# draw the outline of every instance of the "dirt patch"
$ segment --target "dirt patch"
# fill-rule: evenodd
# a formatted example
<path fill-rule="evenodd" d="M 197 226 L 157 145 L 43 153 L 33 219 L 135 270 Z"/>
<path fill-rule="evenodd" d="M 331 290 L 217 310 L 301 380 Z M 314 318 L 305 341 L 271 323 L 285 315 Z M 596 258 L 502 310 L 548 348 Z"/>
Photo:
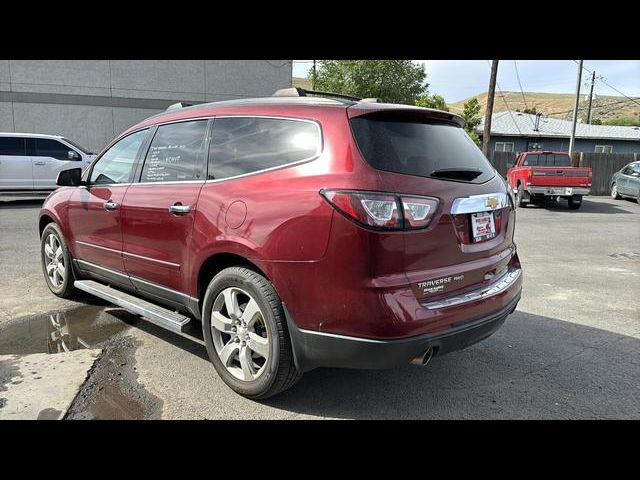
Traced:
<path fill-rule="evenodd" d="M 138 381 L 134 355 L 139 343 L 129 336 L 123 336 L 113 340 L 105 347 L 101 356 L 95 363 L 88 376 L 87 380 L 80 390 L 67 413 L 64 419 L 157 419 L 161 417 L 163 403 L 161 399 L 150 393 Z"/>

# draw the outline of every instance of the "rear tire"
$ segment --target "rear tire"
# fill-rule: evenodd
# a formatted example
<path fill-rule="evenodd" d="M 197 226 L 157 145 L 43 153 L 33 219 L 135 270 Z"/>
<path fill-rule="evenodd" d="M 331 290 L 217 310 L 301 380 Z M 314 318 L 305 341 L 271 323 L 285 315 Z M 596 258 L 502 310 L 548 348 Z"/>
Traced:
<path fill-rule="evenodd" d="M 48 287 L 53 294 L 62 298 L 69 298 L 74 296 L 79 292 L 74 286 L 75 277 L 72 262 L 72 258 L 63 235 L 57 224 L 53 223 L 49 223 L 43 231 L 41 238 L 41 263 L 46 282 Z"/>
<path fill-rule="evenodd" d="M 523 208 L 527 206 L 529 202 L 525 202 L 524 199 L 524 190 L 522 184 L 521 184 L 517 186 L 516 203 L 519 208 Z"/>
<path fill-rule="evenodd" d="M 618 192 L 617 189 L 617 185 L 614 183 L 611 188 L 611 196 L 614 200 L 618 200 L 622 198 L 621 197 Z"/>
<path fill-rule="evenodd" d="M 221 271 L 211 280 L 204 296 L 203 309 L 203 332 L 208 355 L 219 376 L 235 392 L 252 399 L 265 399 L 292 387 L 303 375 L 295 366 L 291 341 L 281 301 L 272 284 L 263 275 L 244 267 L 231 267 Z"/>
<path fill-rule="evenodd" d="M 578 209 L 581 207 L 582 203 L 582 195 L 575 195 L 571 197 L 569 197 L 568 202 L 569 209 Z"/>

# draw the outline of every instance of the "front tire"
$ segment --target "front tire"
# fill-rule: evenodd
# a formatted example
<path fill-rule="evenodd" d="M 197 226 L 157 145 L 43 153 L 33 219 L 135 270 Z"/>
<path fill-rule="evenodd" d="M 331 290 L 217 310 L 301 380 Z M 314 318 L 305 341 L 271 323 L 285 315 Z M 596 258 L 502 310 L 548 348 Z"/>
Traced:
<path fill-rule="evenodd" d="M 69 298 L 77 294 L 78 290 L 74 286 L 74 274 L 72 264 L 72 258 L 63 235 L 58 225 L 54 223 L 50 223 L 44 228 L 41 238 L 41 262 L 43 271 L 47 285 L 51 292 L 55 295 L 62 298 Z"/>
<path fill-rule="evenodd" d="M 614 183 L 611 188 L 611 197 L 615 200 L 619 200 L 621 197 L 618 192 L 617 189 L 617 185 Z"/>
<path fill-rule="evenodd" d="M 203 305 L 203 333 L 208 354 L 218 374 L 229 387 L 239 394 L 252 399 L 265 399 L 292 387 L 303 375 L 295 367 L 291 342 L 281 301 L 272 284 L 265 277 L 254 271 L 243 267 L 231 267 L 221 271 L 212 279 L 205 293 Z"/>

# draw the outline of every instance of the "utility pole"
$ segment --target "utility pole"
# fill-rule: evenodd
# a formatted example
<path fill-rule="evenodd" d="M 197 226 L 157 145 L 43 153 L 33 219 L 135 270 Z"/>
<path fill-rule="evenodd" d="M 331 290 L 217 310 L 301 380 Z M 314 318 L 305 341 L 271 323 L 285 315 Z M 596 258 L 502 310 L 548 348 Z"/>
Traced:
<path fill-rule="evenodd" d="M 589 101 L 588 105 L 587 122 L 589 124 L 591 124 L 592 101 L 593 96 L 593 92 L 595 80 L 595 70 L 592 74 L 590 90 Z"/>
<path fill-rule="evenodd" d="M 582 74 L 583 60 L 579 60 L 579 66 L 577 76 L 576 93 L 574 109 L 573 115 L 572 130 L 570 139 L 569 150 L 568 154 L 571 156 L 573 152 L 573 150 L 575 139 L 575 135 L 578 113 L 579 99 L 581 82 Z"/>
<path fill-rule="evenodd" d="M 491 128 L 491 123 L 494 101 L 498 64 L 498 60 L 492 60 L 491 71 L 485 116 L 483 136 L 483 146 L 482 150 L 485 157 L 489 158 L 489 144 Z"/>
<path fill-rule="evenodd" d="M 315 90 L 316 71 L 316 60 L 313 60 L 313 69 L 312 86 L 312 90 Z"/>

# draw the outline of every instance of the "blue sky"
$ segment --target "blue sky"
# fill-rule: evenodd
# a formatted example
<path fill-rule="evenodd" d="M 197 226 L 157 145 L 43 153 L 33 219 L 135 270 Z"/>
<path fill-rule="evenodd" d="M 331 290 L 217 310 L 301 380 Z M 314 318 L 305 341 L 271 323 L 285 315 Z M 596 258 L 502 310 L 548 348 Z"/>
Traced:
<path fill-rule="evenodd" d="M 498 84 L 502 91 L 519 91 L 515 65 L 519 74 L 523 90 L 527 92 L 574 93 L 578 65 L 572 60 L 500 60 L 498 72 Z M 490 70 L 489 62 L 485 60 L 414 60 L 426 64 L 427 78 L 430 93 L 442 95 L 448 103 L 462 100 L 487 90 Z M 584 60 L 584 67 L 596 72 L 596 76 L 604 76 L 604 81 L 628 96 L 635 97 L 640 96 L 640 60 Z M 305 76 L 312 64 L 307 61 L 294 60 L 293 76 Z M 620 94 L 601 81 L 597 81 L 594 91 L 597 95 L 606 95 L 619 96 Z M 583 93 L 591 76 L 588 72 L 583 71 Z"/>

